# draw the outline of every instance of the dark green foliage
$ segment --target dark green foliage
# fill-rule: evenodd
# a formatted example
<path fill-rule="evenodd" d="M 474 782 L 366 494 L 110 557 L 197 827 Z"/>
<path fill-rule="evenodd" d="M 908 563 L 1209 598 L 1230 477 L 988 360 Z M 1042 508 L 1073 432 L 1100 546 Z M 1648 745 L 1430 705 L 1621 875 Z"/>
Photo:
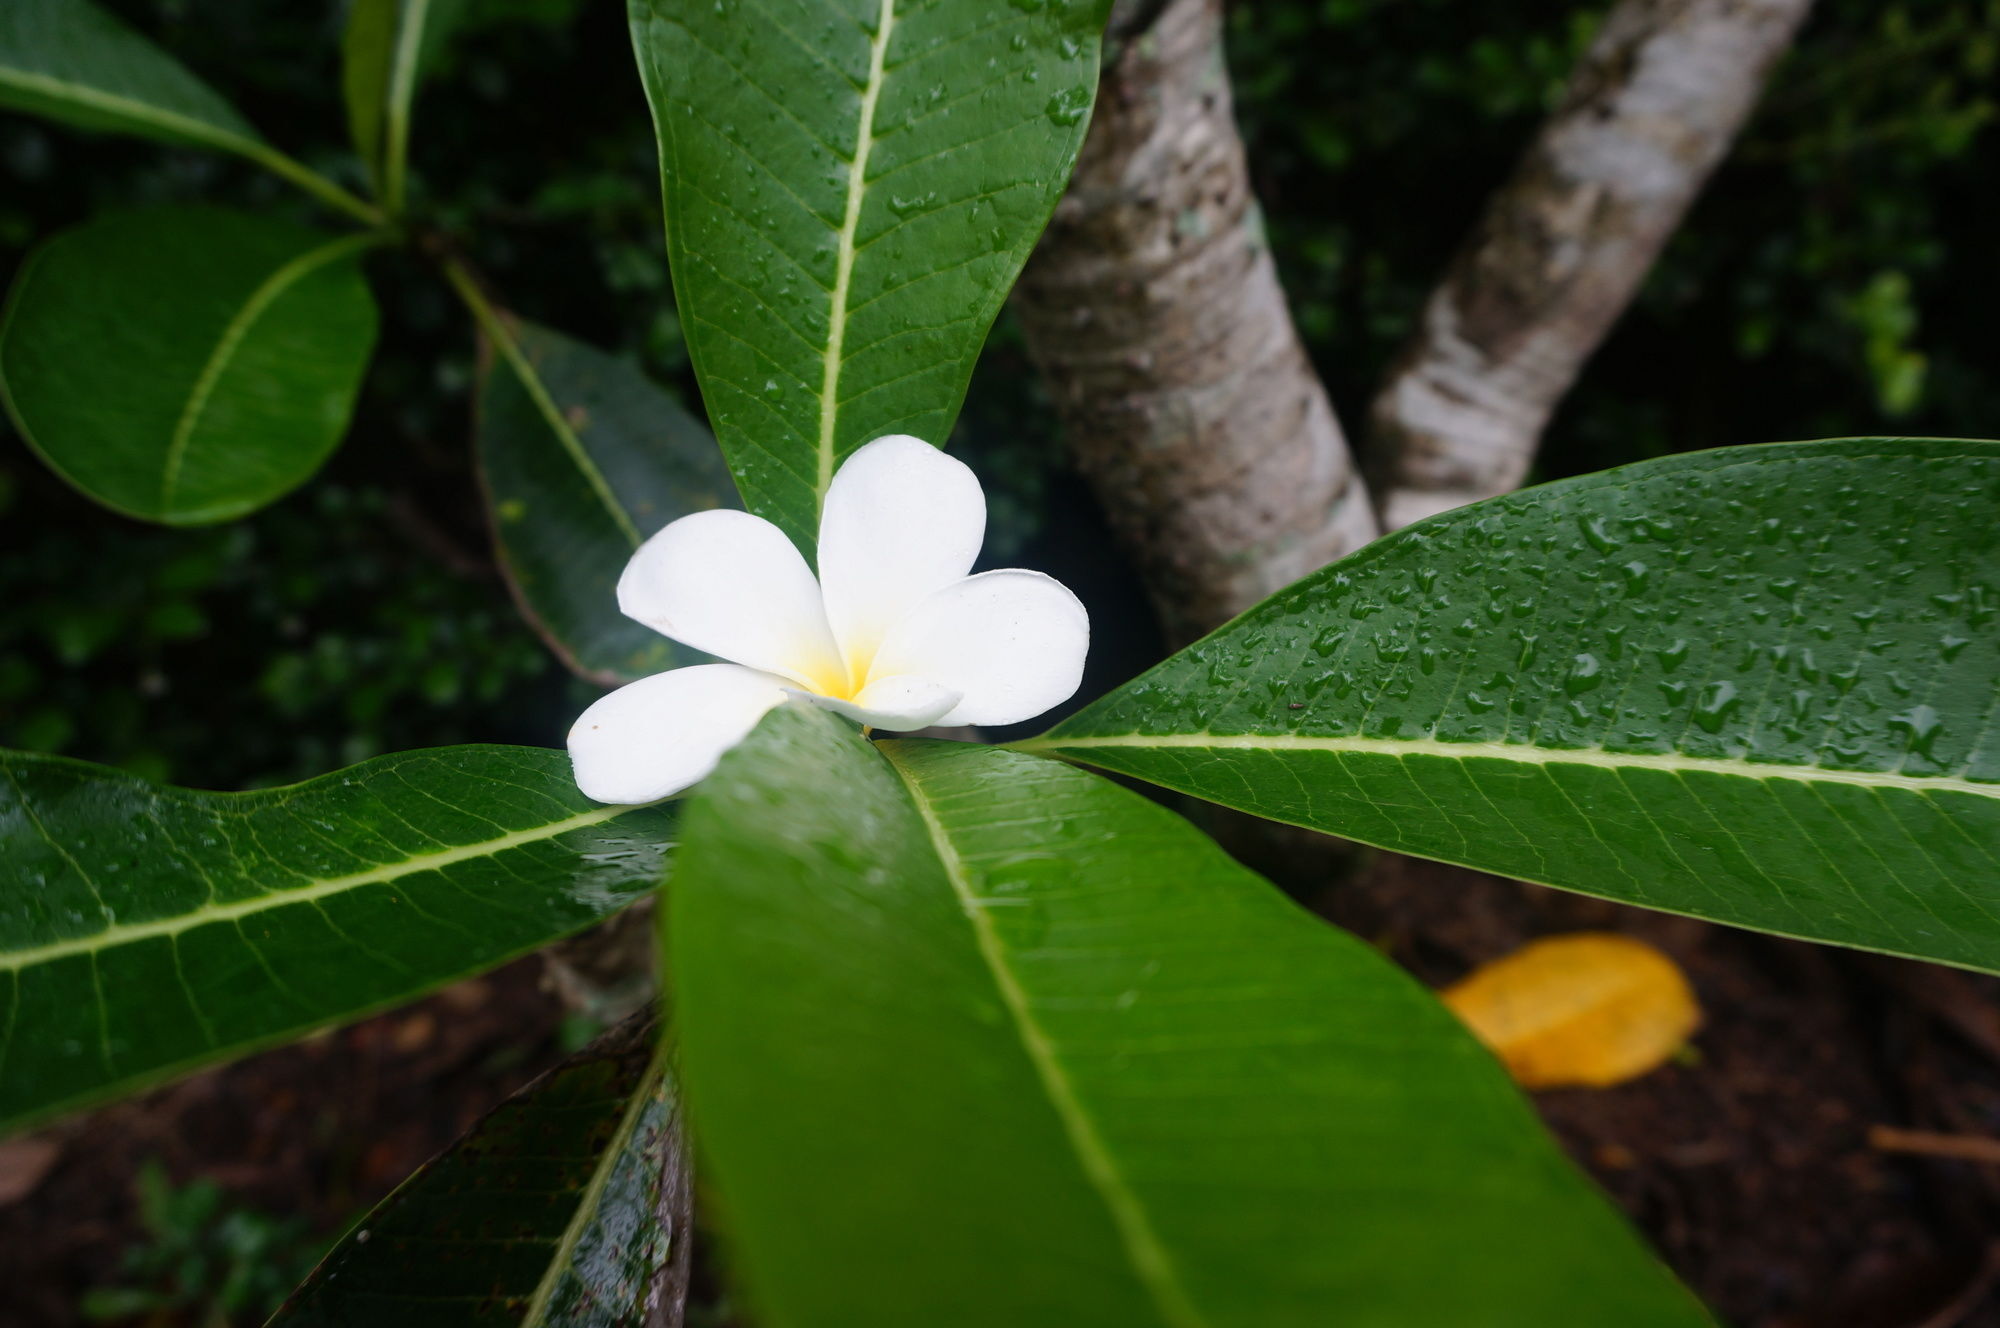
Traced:
<path fill-rule="evenodd" d="M 490 558 L 470 449 L 473 348 L 464 313 L 432 275 L 390 253 L 371 259 L 385 336 L 350 432 L 326 472 L 300 493 L 228 529 L 179 533 L 141 528 L 78 501 L 0 423 L 0 745 L 64 752 L 206 787 L 237 787 L 296 779 L 399 748 L 479 739 L 553 744 L 596 689 L 567 678 L 516 611 Z M 512 305 L 639 351 L 671 382 L 683 362 L 665 282 L 650 134 L 621 13 L 573 19 L 566 0 L 483 3 L 440 58 L 413 147 L 418 202 L 446 226 L 480 217 L 479 263 Z M 0 111 L 0 279 L 6 279 L 33 241 L 109 208 L 144 202 L 217 202 L 325 227 L 330 216 L 253 166 L 206 152 L 78 133 Z M 340 113 L 337 6 L 276 10 L 250 0 L 200 5 L 123 3 L 110 6 L 212 83 L 304 160 L 356 186 Z M 522 89 L 554 68 L 575 92 L 561 132 Z"/>
<path fill-rule="evenodd" d="M 1535 1326 L 1563 1323 L 1689 1328 L 1708 1320 L 1564 1160 L 1497 1065 L 1429 995 L 1370 947 L 1299 910 L 1172 812 L 1087 772 L 990 747 L 918 740 L 870 745 L 845 720 L 797 703 L 779 709 L 729 755 L 689 806 L 666 933 L 683 1069 L 704 1172 L 726 1213 L 758 1322 L 777 1327 L 1064 1324 L 1067 1328 L 1303 1328 L 1339 1315 L 1356 1324 Z"/>
<path fill-rule="evenodd" d="M 684 1295 L 690 1183 L 681 1138 L 679 1101 L 652 1018 L 640 1015 L 522 1090 L 360 1220 L 273 1321 L 273 1328 L 366 1328 L 391 1323 L 435 1326 L 519 1324 L 524 1328 L 640 1328 L 659 1279 L 677 1277 Z"/>
<path fill-rule="evenodd" d="M 319 1259 L 326 1242 L 311 1235 L 306 1222 L 296 1217 L 280 1217 L 231 1202 L 214 1180 L 204 1177 L 178 1188 L 156 1162 L 143 1165 L 136 1178 L 140 1218 L 150 1239 L 128 1250 L 115 1283 L 88 1290 L 78 1306 L 83 1317 L 91 1322 L 137 1320 L 154 1323 L 162 1315 L 201 1313 L 206 1324 L 263 1322 Z"/>
<path fill-rule="evenodd" d="M 490 355 L 481 375 L 477 419 L 480 472 L 504 571 L 523 610 L 553 650 L 580 674 L 607 683 L 627 681 L 706 658 L 620 613 L 616 597 L 617 581 L 639 543 L 673 520 L 696 510 L 738 505 L 727 466 L 708 431 L 633 365 L 535 324 L 493 329 L 506 345 Z"/>
<path fill-rule="evenodd" d="M 86 0 L 55 0 L 49 3 L 16 3 L 0 12 L 0 106 L 23 109 L 96 130 L 130 133 L 167 140 L 233 147 L 254 142 L 259 137 L 224 98 L 112 16 Z"/>
<path fill-rule="evenodd" d="M 661 883 L 673 834 L 671 809 L 603 807 L 577 793 L 565 754 L 544 749 L 475 746 L 400 753 L 286 788 L 235 794 L 161 787 L 109 769 L 55 758 L 0 752 L 0 826 L 9 888 L 0 901 L 0 1131 L 411 998 L 597 923 Z"/>
<path fill-rule="evenodd" d="M 804 551 L 814 548 L 821 501 L 840 462 L 870 439 L 901 432 L 944 446 L 987 332 L 1067 181 L 1097 88 L 1099 41 L 1109 0 L 1037 0 L 996 10 L 970 5 L 748 8 L 719 0 L 632 0 L 633 40 L 658 131 L 674 282 L 713 426 L 751 511 L 780 525 Z"/>
<path fill-rule="evenodd" d="M 2000 443 L 1912 439 L 1859 439 L 1714 451 L 1656 461 L 1495 498 L 1411 526 L 1288 588 L 1030 744 L 1270 817 L 1396 849 L 1632 903 L 1792 935 L 2000 971 L 2000 908 L 1990 877 L 2000 853 L 2000 732 L 1993 728 L 2000 586 Z"/>
<path fill-rule="evenodd" d="M 411 504 L 378 487 L 321 482 L 243 523 L 181 533 L 102 517 L 23 454 L 0 463 L 0 581 L 10 588 L 0 599 L 0 746 L 97 758 L 154 778 L 225 787 L 286 782 L 409 745 L 442 745 L 473 735 L 528 742 L 549 742 L 590 690 L 566 681 L 492 579 L 439 560 Z"/>
<path fill-rule="evenodd" d="M 118 210 L 47 239 L 22 266 L 0 321 L 0 394 L 16 427 L 44 461 L 80 490 L 116 512 L 173 525 L 210 524 L 252 512 L 306 481 L 344 436 L 377 330 L 377 311 L 359 266 L 370 236 L 311 231 L 262 216 L 207 206 Z"/>

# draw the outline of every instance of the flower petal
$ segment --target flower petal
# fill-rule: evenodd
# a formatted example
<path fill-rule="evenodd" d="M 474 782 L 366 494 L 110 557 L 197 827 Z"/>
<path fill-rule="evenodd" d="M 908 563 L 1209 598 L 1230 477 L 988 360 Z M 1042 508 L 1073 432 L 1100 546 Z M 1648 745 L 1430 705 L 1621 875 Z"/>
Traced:
<path fill-rule="evenodd" d="M 962 698 L 959 693 L 928 679 L 907 674 L 873 680 L 851 701 L 812 697 L 820 705 L 869 726 L 896 732 L 906 732 L 930 726 L 956 706 Z"/>
<path fill-rule="evenodd" d="M 696 649 L 754 669 L 782 675 L 813 691 L 846 692 L 846 676 L 829 630 L 818 586 L 805 560 L 777 526 L 740 510 L 711 510 L 680 518 L 659 531 L 635 553 L 617 584 L 620 610 L 659 632 Z"/>
<path fill-rule="evenodd" d="M 600 698 L 577 719 L 567 738 L 577 785 L 586 796 L 600 802 L 621 804 L 649 802 L 680 792 L 709 774 L 724 752 L 747 735 L 765 713 L 785 700 L 787 680 L 732 664 L 706 664 L 671 670 L 631 683 Z"/>
<path fill-rule="evenodd" d="M 1009 568 L 969 577 L 933 594 L 891 629 L 875 660 L 876 674 L 913 674 L 962 693 L 961 702 L 935 722 L 942 724 L 1004 725 L 1030 719 L 1073 695 L 1080 683 L 1089 637 L 1087 612 L 1073 594 L 1053 578 L 1031 571 Z"/>
<path fill-rule="evenodd" d="M 906 435 L 889 435 L 866 444 L 848 458 L 833 479 L 824 502 L 819 535 L 818 560 L 828 620 L 854 678 L 867 678 L 874 654 L 895 624 L 929 595 L 967 576 L 983 542 L 987 507 L 978 481 L 965 465 L 922 440 Z"/>

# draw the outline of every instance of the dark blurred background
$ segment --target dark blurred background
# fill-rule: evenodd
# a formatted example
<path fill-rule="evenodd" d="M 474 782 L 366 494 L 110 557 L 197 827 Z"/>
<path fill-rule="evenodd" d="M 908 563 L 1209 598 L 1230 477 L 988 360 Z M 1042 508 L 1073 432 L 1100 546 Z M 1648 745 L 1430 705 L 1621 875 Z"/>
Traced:
<path fill-rule="evenodd" d="M 98 510 L 50 476 L 0 423 L 0 744 L 103 762 L 184 784 L 229 788 L 292 781 L 385 751 L 469 740 L 555 745 L 593 690 L 568 677 L 517 617 L 490 559 L 470 465 L 471 335 L 460 307 L 424 267 L 389 254 L 372 265 L 385 331 L 350 438 L 319 479 L 252 519 L 208 530 L 162 531 Z M 1550 429 L 1537 475 L 1548 479 L 1682 450 L 1758 441 L 1875 433 L 2000 435 L 1993 307 L 2000 294 L 2000 134 L 1994 130 L 2000 13 L 1996 0 L 1822 0 L 1747 132 Z M 251 1322 L 332 1230 L 563 1045 L 579 1041 L 516 968 L 465 994 L 113 1111 L 101 1167 L 61 1172 L 36 1202 L 80 1225 L 37 1253 L 7 1234 L 7 1160 L 0 1157 L 0 1244 L 1 1285 L 22 1286 L 31 1252 L 46 1283 L 0 1324 L 62 1322 L 68 1314 L 156 1322 Z M 1270 234 L 1304 335 L 1341 411 L 1353 422 L 1486 194 L 1506 173 L 1590 35 L 1598 6 L 1539 0 L 1259 0 L 1233 10 L 1230 35 L 1238 102 Z M 418 106 L 413 155 L 421 204 L 520 313 L 636 359 L 691 404 L 696 400 L 667 281 L 650 124 L 629 53 L 623 6 L 610 0 L 481 0 Z M 1063 454 L 1017 335 L 1004 317 L 973 387 L 956 446 L 987 479 L 994 513 L 988 561 L 1043 566 L 1079 588 L 1099 625 L 1089 690 L 1129 676 L 1160 648 L 1141 596 Z M 243 0 L 112 0 L 112 7 L 209 80 L 287 151 L 354 186 L 338 90 L 339 5 Z M 81 134 L 0 112 L 0 270 L 10 275 L 37 238 L 123 203 L 204 199 L 313 218 L 311 205 L 252 166 L 205 153 Z M 333 1083 L 350 1099 L 339 1112 L 310 1100 Z"/>

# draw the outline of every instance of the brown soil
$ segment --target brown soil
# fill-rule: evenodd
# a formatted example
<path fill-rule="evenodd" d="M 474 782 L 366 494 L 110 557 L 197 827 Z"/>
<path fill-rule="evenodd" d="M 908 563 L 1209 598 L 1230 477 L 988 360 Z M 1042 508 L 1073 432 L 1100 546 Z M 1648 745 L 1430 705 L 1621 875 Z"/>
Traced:
<path fill-rule="evenodd" d="M 564 1007 L 545 987 L 542 961 L 530 957 L 404 1009 L 204 1074 L 0 1146 L 0 1328 L 50 1328 L 82 1322 L 77 1303 L 87 1288 L 123 1283 L 118 1267 L 127 1248 L 144 1239 L 133 1181 L 143 1164 L 156 1158 L 177 1185 L 209 1175 L 237 1202 L 277 1217 L 305 1216 L 317 1232 L 333 1236 L 500 1101 L 561 1057 L 556 1035 Z M 197 1321 L 167 1317 L 144 1321 L 152 1328 Z"/>
<path fill-rule="evenodd" d="M 1539 935 L 1583 929 L 1615 930 L 1642 937 L 1676 958 L 1694 985 L 1706 1016 L 1686 1060 L 1616 1089 L 1541 1093 L 1537 1105 L 1571 1152 L 1643 1227 L 1667 1260 L 1726 1322 L 1749 1328 L 1974 1328 L 2000 1324 L 2000 1163 L 1989 1140 L 2000 1139 L 2000 981 L 1929 966 L 1785 941 L 1598 901 L 1397 855 L 1381 855 L 1319 901 L 1322 913 L 1381 945 L 1425 981 L 1439 986 Z M 1988 1154 L 1984 1162 L 1905 1151 L 1912 1147 Z"/>
<path fill-rule="evenodd" d="M 1613 1091 L 1545 1093 L 1538 1102 L 1557 1133 L 1725 1321 L 1743 1328 L 1980 1328 L 2000 1323 L 2000 1164 L 1907 1150 L 1973 1151 L 2000 1135 L 2000 981 L 1755 936 L 1383 854 L 1316 902 L 1323 913 L 1383 947 L 1428 982 L 1440 985 L 1538 935 L 1585 928 L 1627 931 L 1661 946 L 1685 967 L 1707 1012 L 1689 1059 Z M 122 1251 L 140 1237 L 132 1179 L 145 1160 L 158 1157 L 177 1181 L 211 1175 L 240 1201 L 276 1215 L 302 1214 L 331 1234 L 560 1054 L 555 1034 L 564 1009 L 532 959 L 390 1015 L 209 1073 L 0 1148 L 0 1328 L 74 1324 L 80 1292 L 116 1279 Z"/>

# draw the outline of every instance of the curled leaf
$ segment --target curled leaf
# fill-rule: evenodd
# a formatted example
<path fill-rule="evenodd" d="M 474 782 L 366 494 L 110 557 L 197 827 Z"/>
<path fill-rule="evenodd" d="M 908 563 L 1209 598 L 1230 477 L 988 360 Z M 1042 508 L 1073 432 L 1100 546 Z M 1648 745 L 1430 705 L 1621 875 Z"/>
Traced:
<path fill-rule="evenodd" d="M 1672 960 L 1655 948 L 1631 937 L 1610 933 L 1577 933 L 1540 940 L 1483 966 L 1441 994 L 1443 1000 L 1503 1062 L 1516 1081 L 1527 1089 L 1614 1086 L 1652 1071 L 1673 1055 L 1700 1023 L 1700 1011 L 1688 982 Z"/>

